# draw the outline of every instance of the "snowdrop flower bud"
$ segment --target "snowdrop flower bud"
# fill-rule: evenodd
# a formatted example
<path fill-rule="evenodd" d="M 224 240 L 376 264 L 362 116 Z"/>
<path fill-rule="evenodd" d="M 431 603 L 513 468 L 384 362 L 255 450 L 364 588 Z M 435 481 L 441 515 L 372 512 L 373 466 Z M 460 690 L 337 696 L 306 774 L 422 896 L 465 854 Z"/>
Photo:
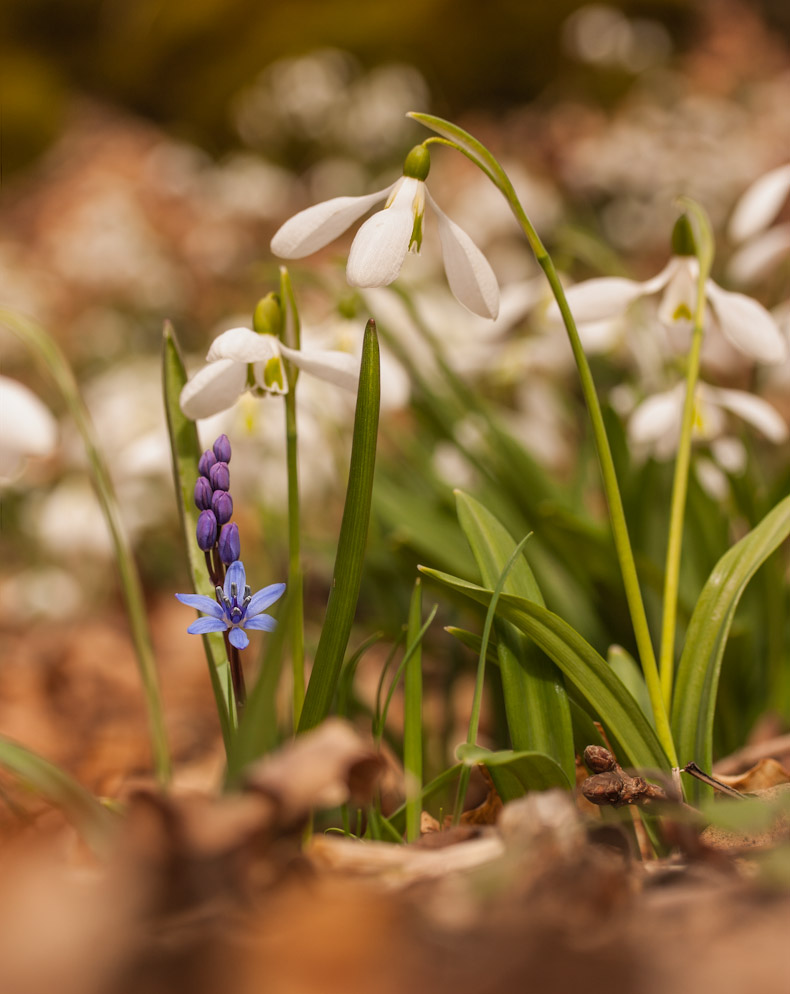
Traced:
<path fill-rule="evenodd" d="M 209 510 L 211 506 L 213 490 L 209 481 L 205 476 L 199 476 L 196 482 L 194 492 L 194 501 L 197 508 L 201 510 Z"/>
<path fill-rule="evenodd" d="M 229 468 L 226 462 L 217 462 L 211 468 L 209 472 L 209 480 L 214 491 L 228 491 L 230 486 Z"/>
<path fill-rule="evenodd" d="M 230 494 L 222 490 L 218 490 L 214 492 L 211 503 L 211 507 L 219 525 L 223 525 L 229 521 L 233 512 L 233 502 Z"/>
<path fill-rule="evenodd" d="M 682 214 L 676 222 L 673 229 L 671 239 L 672 253 L 673 257 L 695 256 L 696 252 L 695 240 L 690 222 L 686 214 Z"/>
<path fill-rule="evenodd" d="M 215 440 L 213 447 L 213 452 L 219 462 L 229 463 L 231 459 L 231 446 L 227 434 L 222 434 Z"/>
<path fill-rule="evenodd" d="M 197 544 L 202 551 L 206 552 L 211 550 L 217 541 L 218 524 L 217 519 L 212 510 L 202 510 L 199 516 L 196 529 Z"/>
<path fill-rule="evenodd" d="M 218 461 L 216 455 L 210 450 L 206 450 L 201 457 L 198 464 L 199 473 L 208 479 L 211 467 Z"/>
<path fill-rule="evenodd" d="M 240 558 L 240 538 L 237 524 L 233 523 L 223 525 L 219 538 L 219 555 L 222 562 L 228 566 Z"/>

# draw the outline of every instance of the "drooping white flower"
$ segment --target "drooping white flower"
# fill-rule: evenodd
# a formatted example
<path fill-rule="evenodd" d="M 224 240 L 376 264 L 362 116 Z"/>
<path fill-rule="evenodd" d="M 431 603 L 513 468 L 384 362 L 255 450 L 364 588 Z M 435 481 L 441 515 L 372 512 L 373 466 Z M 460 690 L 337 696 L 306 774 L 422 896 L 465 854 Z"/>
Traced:
<path fill-rule="evenodd" d="M 769 171 L 757 179 L 744 193 L 737 202 L 730 219 L 728 233 L 733 242 L 743 242 L 761 231 L 765 230 L 778 215 L 783 203 L 790 193 L 790 163 Z"/>
<path fill-rule="evenodd" d="M 786 441 L 790 433 L 784 420 L 774 407 L 765 400 L 745 391 L 719 388 L 698 382 L 695 397 L 692 438 L 713 444 L 712 451 L 717 454 L 716 442 L 724 439 L 728 414 L 734 414 L 754 428 L 771 441 L 777 444 Z M 641 455 L 651 454 L 658 460 L 670 459 L 676 451 L 679 439 L 687 384 L 680 383 L 670 390 L 652 395 L 636 407 L 628 421 L 628 438 L 635 452 Z M 726 455 L 723 449 L 721 458 L 726 462 Z"/>
<path fill-rule="evenodd" d="M 733 242 L 742 243 L 729 261 L 728 270 L 733 279 L 743 282 L 749 282 L 760 278 L 782 260 L 790 255 L 790 222 L 768 227 L 775 220 L 790 192 L 790 163 L 772 170 L 762 176 L 749 187 L 737 202 L 730 220 L 728 232 Z"/>
<path fill-rule="evenodd" d="M 391 284 L 398 277 L 408 251 L 420 252 L 426 201 L 430 205 L 436 216 L 445 270 L 450 287 L 457 300 L 474 313 L 487 318 L 496 319 L 499 306 L 499 291 L 496 278 L 487 260 L 468 235 L 442 212 L 429 193 L 424 182 L 430 167 L 429 149 L 421 145 L 411 150 L 404 165 L 404 176 L 384 190 L 360 197 L 338 197 L 306 209 L 285 222 L 271 240 L 271 251 L 279 257 L 289 259 L 303 258 L 323 248 L 345 231 L 372 207 L 384 199 L 386 205 L 362 225 L 352 243 L 347 265 L 347 280 L 351 286 L 377 287 Z"/>
<path fill-rule="evenodd" d="M 567 292 L 568 303 L 578 325 L 614 319 L 639 299 L 664 291 L 658 309 L 658 318 L 665 326 L 682 330 L 691 328 L 697 293 L 698 263 L 694 256 L 679 255 L 673 257 L 657 275 L 646 281 L 638 281 L 619 277 L 607 277 L 588 280 L 571 287 Z M 708 278 L 705 285 L 706 298 L 714 323 L 731 344 L 754 360 L 766 363 L 782 362 L 787 355 L 787 345 L 775 321 L 765 307 L 755 300 L 743 294 L 726 291 Z M 555 303 L 549 307 L 549 317 L 555 321 L 559 320 L 559 311 Z"/>
<path fill-rule="evenodd" d="M 180 404 L 183 414 L 194 420 L 208 417 L 232 406 L 247 389 L 276 393 L 287 393 L 288 385 L 282 363 L 282 356 L 305 372 L 352 391 L 356 391 L 358 380 L 358 364 L 352 356 L 344 352 L 324 350 L 295 350 L 286 346 L 274 335 L 260 334 L 248 328 L 240 327 L 227 330 L 214 340 L 207 355 L 207 364 L 190 379 L 181 391 Z"/>
<path fill-rule="evenodd" d="M 11 482 L 20 475 L 29 457 L 47 457 L 54 450 L 57 439 L 57 422 L 49 410 L 32 391 L 18 381 L 0 375 L 0 485 Z"/>

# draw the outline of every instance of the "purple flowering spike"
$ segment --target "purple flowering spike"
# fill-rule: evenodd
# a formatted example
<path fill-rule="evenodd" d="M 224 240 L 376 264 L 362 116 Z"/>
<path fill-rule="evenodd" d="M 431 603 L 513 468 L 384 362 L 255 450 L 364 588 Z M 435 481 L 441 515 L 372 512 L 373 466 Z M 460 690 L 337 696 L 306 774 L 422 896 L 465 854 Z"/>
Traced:
<path fill-rule="evenodd" d="M 199 476 L 196 482 L 194 493 L 194 501 L 197 508 L 201 510 L 209 510 L 212 506 L 212 502 L 213 490 L 209 481 L 205 476 Z"/>
<path fill-rule="evenodd" d="M 223 462 L 217 462 L 211 468 L 209 472 L 209 480 L 214 490 L 228 491 L 230 486 L 230 477 L 227 463 Z"/>
<path fill-rule="evenodd" d="M 215 440 L 213 447 L 213 451 L 216 457 L 219 462 L 229 463 L 231 458 L 231 446 L 227 434 L 222 434 Z"/>
<path fill-rule="evenodd" d="M 219 537 L 219 553 L 221 561 L 227 565 L 235 563 L 240 557 L 240 538 L 237 523 L 223 524 Z"/>
<path fill-rule="evenodd" d="M 212 549 L 217 540 L 218 524 L 215 514 L 210 510 L 204 510 L 199 514 L 196 530 L 197 543 L 200 549 L 204 551 L 208 551 Z"/>
<path fill-rule="evenodd" d="M 211 506 L 219 525 L 223 525 L 229 521 L 233 512 L 233 502 L 230 494 L 222 490 L 218 490 L 213 493 Z"/>
<path fill-rule="evenodd" d="M 200 459 L 198 465 L 199 473 L 204 477 L 209 478 L 211 468 L 218 461 L 212 450 L 205 450 Z"/>

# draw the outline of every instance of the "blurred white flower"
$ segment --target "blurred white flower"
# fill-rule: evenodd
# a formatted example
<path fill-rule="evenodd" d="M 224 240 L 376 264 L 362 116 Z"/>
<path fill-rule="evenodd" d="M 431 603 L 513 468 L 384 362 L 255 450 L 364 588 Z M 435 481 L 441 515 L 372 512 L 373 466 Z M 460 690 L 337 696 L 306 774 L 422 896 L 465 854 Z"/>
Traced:
<path fill-rule="evenodd" d="M 250 389 L 282 394 L 287 392 L 288 386 L 282 364 L 283 356 L 303 371 L 355 392 L 358 381 L 358 363 L 347 352 L 320 350 L 295 350 L 286 346 L 273 335 L 259 334 L 247 328 L 237 327 L 225 331 L 214 340 L 207 355 L 207 364 L 190 379 L 181 392 L 180 405 L 184 414 L 194 420 L 208 417 L 232 406 L 243 393 Z"/>
<path fill-rule="evenodd" d="M 22 384 L 8 377 L 0 376 L 0 485 L 11 483 L 21 475 L 27 461 L 31 457 L 45 457 L 53 453 L 57 440 L 57 422 L 49 410 L 32 391 Z"/>
<path fill-rule="evenodd" d="M 428 152 L 424 146 L 417 146 L 407 157 L 403 176 L 386 189 L 364 196 L 334 198 L 302 211 L 284 223 L 271 240 L 271 251 L 280 258 L 293 259 L 305 257 L 323 248 L 340 235 L 377 203 L 385 199 L 385 206 L 364 223 L 353 240 L 347 264 L 347 280 L 351 286 L 377 287 L 391 284 L 398 277 L 409 250 L 419 252 L 422 242 L 426 200 L 436 215 L 446 275 L 451 289 L 457 300 L 474 313 L 487 318 L 496 318 L 499 306 L 499 292 L 496 278 L 486 258 L 464 231 L 444 214 L 430 195 L 424 182 L 429 168 Z"/>
<path fill-rule="evenodd" d="M 673 256 L 661 272 L 645 282 L 618 277 L 595 278 L 575 285 L 567 291 L 568 303 L 578 325 L 614 319 L 625 312 L 629 306 L 641 298 L 663 291 L 657 315 L 666 327 L 690 330 L 696 303 L 698 270 L 698 262 L 693 256 Z M 706 297 L 713 320 L 728 341 L 743 353 L 759 362 L 774 363 L 783 361 L 787 354 L 786 342 L 770 313 L 757 301 L 743 294 L 726 291 L 708 278 L 705 287 Z M 555 323 L 561 319 L 556 303 L 551 303 L 547 316 Z"/>
<path fill-rule="evenodd" d="M 711 443 L 723 437 L 727 426 L 727 414 L 734 414 L 757 430 L 772 442 L 781 443 L 788 438 L 788 426 L 778 412 L 766 401 L 745 391 L 717 388 L 700 382 L 696 388 L 692 435 L 694 439 Z M 628 438 L 637 456 L 653 455 L 658 461 L 673 457 L 678 445 L 686 387 L 685 383 L 681 383 L 670 390 L 652 395 L 636 407 L 628 421 Z M 731 446 L 721 451 L 722 457 L 730 469 L 734 464 Z M 716 456 L 716 446 L 711 449 Z"/>
<path fill-rule="evenodd" d="M 790 163 L 772 170 L 762 176 L 749 187 L 736 204 L 729 223 L 728 233 L 735 243 L 744 242 L 730 259 L 728 271 L 734 279 L 744 282 L 755 281 L 768 272 L 782 259 L 790 256 L 790 222 L 768 227 L 777 217 L 790 191 Z"/>

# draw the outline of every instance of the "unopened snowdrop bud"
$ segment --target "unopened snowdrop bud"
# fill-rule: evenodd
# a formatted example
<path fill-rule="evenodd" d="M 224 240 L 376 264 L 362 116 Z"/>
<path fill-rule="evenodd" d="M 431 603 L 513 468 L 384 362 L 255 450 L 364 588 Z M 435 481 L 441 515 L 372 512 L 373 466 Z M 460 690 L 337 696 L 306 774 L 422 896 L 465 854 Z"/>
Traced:
<path fill-rule="evenodd" d="M 209 480 L 214 491 L 228 491 L 230 486 L 230 478 L 228 465 L 224 462 L 216 462 L 211 468 L 209 472 Z"/>
<path fill-rule="evenodd" d="M 208 479 L 204 476 L 199 476 L 196 482 L 194 492 L 194 501 L 197 508 L 201 510 L 210 510 L 212 502 L 213 489 Z"/>
<path fill-rule="evenodd" d="M 233 523 L 223 525 L 220 533 L 218 546 L 220 559 L 225 565 L 229 565 L 240 558 L 240 538 L 237 524 Z"/>
<path fill-rule="evenodd" d="M 207 478 L 209 477 L 210 469 L 218 460 L 212 450 L 206 450 L 200 458 L 198 465 L 199 473 L 203 476 Z"/>
<path fill-rule="evenodd" d="M 211 507 L 219 525 L 223 525 L 227 523 L 232 516 L 233 510 L 233 502 L 230 494 L 222 490 L 218 490 L 213 493 Z"/>
<path fill-rule="evenodd" d="M 683 213 L 675 223 L 672 234 L 671 243 L 673 256 L 678 257 L 683 257 L 694 256 L 696 252 L 695 240 L 691 224 L 687 215 Z"/>
<path fill-rule="evenodd" d="M 205 552 L 210 551 L 217 541 L 218 525 L 217 519 L 212 510 L 204 510 L 199 514 L 196 530 L 197 543 L 200 549 Z"/>
<path fill-rule="evenodd" d="M 215 440 L 213 447 L 213 452 L 218 462 L 230 463 L 231 458 L 231 446 L 227 434 L 222 434 Z"/>
<path fill-rule="evenodd" d="M 253 329 L 259 334 L 269 334 L 279 337 L 282 324 L 282 311 L 279 296 L 271 291 L 257 303 L 253 315 Z"/>

